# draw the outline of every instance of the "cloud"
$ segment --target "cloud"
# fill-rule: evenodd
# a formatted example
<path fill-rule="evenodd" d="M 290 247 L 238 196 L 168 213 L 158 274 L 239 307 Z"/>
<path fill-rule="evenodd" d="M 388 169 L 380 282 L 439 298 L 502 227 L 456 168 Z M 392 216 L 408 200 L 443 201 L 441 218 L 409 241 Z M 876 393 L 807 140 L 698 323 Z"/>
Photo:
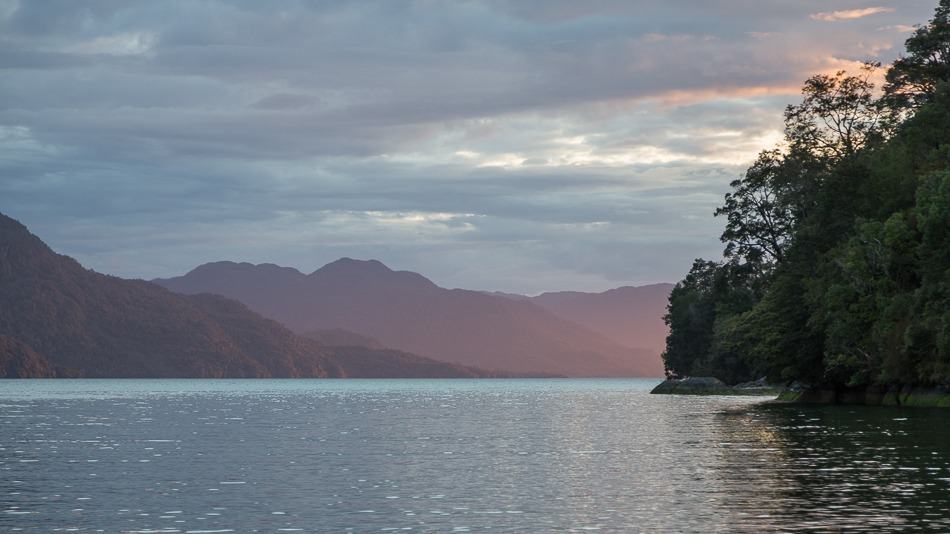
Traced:
<path fill-rule="evenodd" d="M 154 41 L 154 36 L 148 33 L 141 33 L 133 32 L 114 35 L 96 37 L 90 40 L 77 42 L 67 46 L 62 50 L 67 53 L 84 54 L 102 54 L 120 56 L 132 56 L 148 53 Z"/>
<path fill-rule="evenodd" d="M 917 27 L 913 25 L 900 24 L 896 25 L 886 26 L 879 28 L 880 31 L 893 31 L 903 33 L 910 33 L 916 31 Z"/>
<path fill-rule="evenodd" d="M 895 8 L 879 7 L 868 7 L 864 8 L 835 11 L 817 13 L 810 15 L 811 19 L 829 22 L 857 19 L 866 17 L 877 14 L 894 12 Z"/>
<path fill-rule="evenodd" d="M 801 80 L 814 73 L 845 68 L 865 59 L 893 60 L 906 34 L 881 30 L 923 22 L 931 15 L 933 0 L 910 0 L 833 29 L 811 22 L 813 12 L 846 13 L 855 6 L 850 0 L 764 3 L 739 0 L 658 4 L 648 0 L 445 1 L 205 2 L 130 0 L 126 2 L 0 2 L 0 210 L 19 218 L 55 248 L 102 272 L 147 278 L 180 274 L 200 262 L 227 259 L 282 263 L 307 271 L 341 256 L 378 258 L 399 268 L 417 270 L 448 286 L 532 292 L 556 289 L 600 290 L 623 284 L 675 280 L 696 256 L 718 256 L 721 222 L 710 217 L 729 184 L 756 153 L 780 140 L 782 108 L 797 99 Z"/>

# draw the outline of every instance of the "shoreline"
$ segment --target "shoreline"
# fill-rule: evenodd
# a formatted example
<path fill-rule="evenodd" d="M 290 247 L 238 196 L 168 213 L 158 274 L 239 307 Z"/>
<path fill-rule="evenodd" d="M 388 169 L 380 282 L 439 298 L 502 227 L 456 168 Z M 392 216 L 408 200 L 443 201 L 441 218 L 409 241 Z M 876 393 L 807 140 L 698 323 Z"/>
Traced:
<path fill-rule="evenodd" d="M 905 386 L 900 387 L 896 386 L 891 388 L 873 387 L 838 390 L 817 388 L 796 390 L 787 389 L 779 394 L 775 400 L 780 403 L 799 404 L 825 404 L 900 407 L 941 408 L 950 408 L 950 387 L 933 387 L 929 388 Z"/>
<path fill-rule="evenodd" d="M 807 404 L 937 408 L 950 408 L 950 386 L 929 387 L 897 386 L 887 387 L 870 387 L 843 389 L 813 388 L 798 386 L 788 387 L 765 383 L 764 380 L 732 386 L 712 377 L 690 377 L 681 379 L 668 379 L 654 388 L 650 394 L 691 395 L 734 395 L 775 397 L 770 401 L 779 404 Z"/>
<path fill-rule="evenodd" d="M 784 387 L 766 383 L 762 381 L 751 382 L 731 386 L 714 377 L 690 377 L 681 379 L 667 379 L 652 389 L 650 394 L 693 395 L 720 395 L 743 396 L 764 396 L 777 397 L 785 391 Z"/>

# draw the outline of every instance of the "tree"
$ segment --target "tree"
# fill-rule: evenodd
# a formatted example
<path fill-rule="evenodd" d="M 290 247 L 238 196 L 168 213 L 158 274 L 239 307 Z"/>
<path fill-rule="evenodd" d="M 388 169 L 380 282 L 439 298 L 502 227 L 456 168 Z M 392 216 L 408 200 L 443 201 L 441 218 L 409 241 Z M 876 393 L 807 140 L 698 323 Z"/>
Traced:
<path fill-rule="evenodd" d="M 671 293 L 667 314 L 663 319 L 670 328 L 666 349 L 662 356 L 667 376 L 673 378 L 695 375 L 715 376 L 729 383 L 735 383 L 751 379 L 748 371 L 734 355 L 714 350 L 716 333 L 721 321 L 750 309 L 758 298 L 753 287 L 749 284 L 753 265 L 734 262 L 719 263 L 697 259 L 685 279 L 676 285 Z"/>
<path fill-rule="evenodd" d="M 788 153 L 775 149 L 763 151 L 742 178 L 731 183 L 733 191 L 726 195 L 724 205 L 715 211 L 716 216 L 725 216 L 728 224 L 720 239 L 727 245 L 723 255 L 768 267 L 782 262 L 798 223 L 806 218 L 818 200 L 818 195 L 828 171 L 836 164 L 855 155 L 864 148 L 885 138 L 889 129 L 884 106 L 874 98 L 874 85 L 870 80 L 879 65 L 875 63 L 866 63 L 858 75 L 848 76 L 843 70 L 833 76 L 819 75 L 809 78 L 802 87 L 803 99 L 799 105 L 787 107 L 785 114 L 785 131 Z"/>
<path fill-rule="evenodd" d="M 733 191 L 725 195 L 725 204 L 714 212 L 716 216 L 725 216 L 727 221 L 721 240 L 727 244 L 724 254 L 727 258 L 739 257 L 750 263 L 759 264 L 781 262 L 795 223 L 795 214 L 781 196 L 782 189 L 780 177 L 784 158 L 777 150 L 762 151 L 756 161 L 747 171 L 744 177 L 731 183 Z"/>
<path fill-rule="evenodd" d="M 934 18 L 926 25 L 918 27 L 910 38 L 905 42 L 906 54 L 896 60 L 886 75 L 886 83 L 884 88 L 889 104 L 895 107 L 915 108 L 930 100 L 940 82 L 950 81 L 950 0 L 941 0 L 936 10 Z"/>
<path fill-rule="evenodd" d="M 903 385 L 950 385 L 950 69 L 950 0 L 941 0 L 935 19 L 908 39 L 908 52 L 888 72 L 885 96 L 876 100 L 872 76 L 879 65 L 867 64 L 858 75 L 818 75 L 806 80 L 801 104 L 786 109 L 786 149 L 765 151 L 733 186 L 716 214 L 726 217 L 724 263 L 697 261 L 685 279 L 673 290 L 666 320 L 671 329 L 664 358 L 668 376 L 711 375 L 733 383 L 751 376 L 837 388 Z M 894 106 L 898 96 L 912 107 Z"/>
<path fill-rule="evenodd" d="M 918 382 L 944 384 L 950 383 L 950 169 L 930 174 L 921 184 L 916 207 L 917 226 L 921 234 L 920 246 L 918 255 L 921 263 L 921 286 L 916 292 L 915 312 L 916 320 L 910 326 L 906 335 L 907 351 L 919 362 L 916 366 Z"/>
<path fill-rule="evenodd" d="M 785 113 L 785 135 L 792 153 L 810 156 L 830 166 L 839 161 L 854 155 L 868 144 L 882 139 L 886 132 L 885 108 L 874 96 L 875 84 L 870 80 L 881 64 L 875 63 L 866 63 L 858 75 L 847 75 L 845 71 L 839 71 L 833 76 L 821 74 L 807 79 L 802 90 L 804 98 L 801 104 L 787 107 Z"/>
<path fill-rule="evenodd" d="M 673 288 L 669 300 L 668 311 L 663 320 L 670 329 L 665 350 L 662 356 L 667 377 L 677 378 L 692 375 L 695 360 L 703 358 L 709 350 L 715 316 L 715 306 L 708 297 L 715 284 L 715 278 L 719 265 L 714 262 L 696 259 L 686 277 Z"/>

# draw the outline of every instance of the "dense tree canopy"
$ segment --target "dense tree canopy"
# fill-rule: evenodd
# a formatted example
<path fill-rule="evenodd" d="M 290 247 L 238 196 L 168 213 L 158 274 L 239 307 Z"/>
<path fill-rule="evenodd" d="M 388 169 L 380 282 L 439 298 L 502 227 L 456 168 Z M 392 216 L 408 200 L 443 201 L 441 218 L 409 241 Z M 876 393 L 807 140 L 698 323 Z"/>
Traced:
<path fill-rule="evenodd" d="M 818 75 L 806 81 L 801 104 L 786 109 L 786 149 L 764 151 L 741 179 L 736 180 L 716 214 L 726 217 L 724 262 L 696 261 L 687 277 L 673 289 L 666 319 L 671 330 L 664 359 L 668 376 L 711 375 L 733 383 L 765 376 L 776 381 L 798 381 L 837 387 L 904 384 L 923 385 L 950 384 L 950 22 L 950 0 L 942 0 L 932 22 L 918 28 L 907 42 L 907 53 L 889 68 L 882 97 L 871 82 L 876 64 L 868 64 L 857 74 Z"/>

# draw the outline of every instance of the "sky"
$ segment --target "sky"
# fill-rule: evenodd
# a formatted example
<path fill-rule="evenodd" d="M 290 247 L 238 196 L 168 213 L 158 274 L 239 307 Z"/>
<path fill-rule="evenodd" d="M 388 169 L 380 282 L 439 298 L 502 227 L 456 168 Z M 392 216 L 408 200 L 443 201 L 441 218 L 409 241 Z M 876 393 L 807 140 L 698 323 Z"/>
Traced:
<path fill-rule="evenodd" d="M 602 291 L 616 286 L 678 281 L 696 257 L 720 258 L 723 221 L 712 216 L 727 189 L 760 151 L 780 143 L 783 107 L 798 101 L 801 82 L 812 74 L 854 68 L 863 60 L 893 61 L 913 27 L 930 19 L 937 0 L 691 0 L 277 1 L 0 1 L 0 212 L 20 220 L 54 249 L 101 273 L 145 279 L 183 274 L 203 262 L 223 260 L 276 263 L 309 272 L 340 257 L 379 259 L 393 268 L 420 272 L 442 286 L 534 294 L 554 290 Z"/>

